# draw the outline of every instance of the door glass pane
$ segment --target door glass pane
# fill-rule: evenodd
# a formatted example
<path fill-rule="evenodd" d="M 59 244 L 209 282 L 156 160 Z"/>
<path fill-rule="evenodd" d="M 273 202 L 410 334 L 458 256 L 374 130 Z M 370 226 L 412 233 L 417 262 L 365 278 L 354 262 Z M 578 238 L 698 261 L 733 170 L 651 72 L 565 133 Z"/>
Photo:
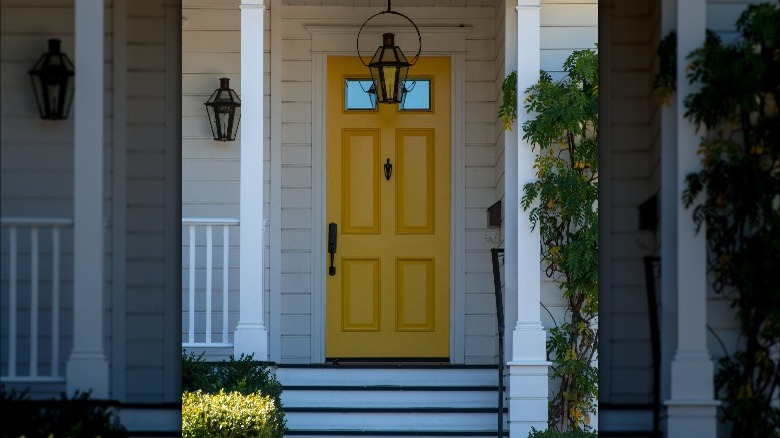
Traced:
<path fill-rule="evenodd" d="M 427 111 L 431 110 L 431 96 L 430 92 L 431 88 L 431 79 L 417 79 L 415 80 L 408 80 L 404 83 L 407 90 L 399 106 L 399 110 L 414 111 Z"/>
<path fill-rule="evenodd" d="M 376 95 L 367 93 L 373 82 L 369 79 L 345 79 L 345 106 L 346 110 L 376 110 Z"/>

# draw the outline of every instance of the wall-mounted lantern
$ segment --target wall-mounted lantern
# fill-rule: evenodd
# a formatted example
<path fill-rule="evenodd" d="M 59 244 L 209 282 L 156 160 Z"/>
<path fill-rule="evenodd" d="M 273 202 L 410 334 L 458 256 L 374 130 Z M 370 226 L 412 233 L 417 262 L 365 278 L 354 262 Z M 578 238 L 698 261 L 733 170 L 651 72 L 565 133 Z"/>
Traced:
<path fill-rule="evenodd" d="M 502 205 L 501 200 L 499 200 L 493 204 L 486 210 L 487 214 L 487 225 L 489 228 L 500 227 L 502 222 Z"/>
<path fill-rule="evenodd" d="M 29 72 L 32 82 L 37 104 L 41 118 L 53 120 L 64 119 L 68 117 L 72 103 L 74 88 L 74 69 L 72 61 L 60 49 L 62 42 L 58 39 L 49 39 L 48 53 L 44 53 Z"/>
<path fill-rule="evenodd" d="M 214 140 L 223 141 L 235 141 L 240 121 L 240 100 L 236 92 L 229 87 L 229 78 L 220 78 L 220 88 L 216 89 L 205 104 Z"/>
<path fill-rule="evenodd" d="M 365 66 L 369 68 L 373 83 L 367 92 L 376 94 L 376 102 L 381 103 L 400 103 L 407 91 L 404 85 L 407 79 L 409 68 L 415 64 L 419 58 L 421 51 L 421 35 L 419 29 L 413 21 L 403 14 L 391 10 L 391 4 L 389 0 L 387 10 L 378 13 L 368 18 L 360 28 L 357 38 L 357 49 L 358 57 Z M 399 47 L 395 45 L 393 33 L 383 33 L 383 43 L 377 50 L 368 64 L 364 62 L 359 50 L 359 37 L 366 24 L 372 19 L 383 14 L 391 14 L 401 16 L 410 22 L 417 32 L 419 45 L 419 50 L 410 63 Z"/>

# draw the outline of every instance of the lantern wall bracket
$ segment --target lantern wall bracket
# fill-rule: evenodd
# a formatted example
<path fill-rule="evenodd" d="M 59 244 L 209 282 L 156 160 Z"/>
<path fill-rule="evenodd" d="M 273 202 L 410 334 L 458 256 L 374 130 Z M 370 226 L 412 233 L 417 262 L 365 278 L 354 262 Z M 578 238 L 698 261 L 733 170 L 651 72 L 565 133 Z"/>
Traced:
<path fill-rule="evenodd" d="M 369 21 L 376 17 L 380 15 L 387 14 L 391 14 L 400 16 L 409 21 L 416 31 L 418 36 L 418 51 L 411 62 L 410 61 L 410 66 L 414 66 L 419 58 L 421 51 L 421 34 L 419 29 L 417 25 L 407 16 L 399 12 L 391 10 L 391 0 L 388 0 L 388 5 L 387 10 L 382 11 L 373 15 L 366 20 L 360 28 L 357 37 L 356 42 L 356 46 L 358 57 L 365 67 L 370 66 L 364 62 L 359 50 L 359 38 L 361 33 L 363 29 Z"/>

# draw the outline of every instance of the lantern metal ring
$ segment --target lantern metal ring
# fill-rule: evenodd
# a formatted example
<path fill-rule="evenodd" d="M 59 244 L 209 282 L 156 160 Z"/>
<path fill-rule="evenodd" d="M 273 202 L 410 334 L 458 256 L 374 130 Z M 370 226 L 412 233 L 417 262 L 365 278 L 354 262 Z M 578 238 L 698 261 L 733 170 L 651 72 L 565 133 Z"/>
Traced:
<path fill-rule="evenodd" d="M 403 14 L 392 10 L 390 0 L 388 0 L 388 8 L 368 18 L 360 28 L 356 41 L 357 55 L 363 65 L 369 68 L 373 84 L 367 92 L 376 96 L 375 103 L 402 104 L 408 91 L 406 84 L 409 68 L 415 65 L 421 53 L 421 34 L 419 28 L 410 18 Z M 368 64 L 363 59 L 359 50 L 359 38 L 363 29 L 370 20 L 382 14 L 391 14 L 400 16 L 410 22 L 417 32 L 419 45 L 417 53 L 410 63 L 400 47 L 396 46 L 393 33 L 387 32 L 382 35 L 383 41 Z"/>
<path fill-rule="evenodd" d="M 371 20 L 376 17 L 380 15 L 387 14 L 391 14 L 400 16 L 404 18 L 409 21 L 416 31 L 418 36 L 418 42 L 419 48 L 410 65 L 411 66 L 415 65 L 421 53 L 421 35 L 420 31 L 418 27 L 410 18 L 403 14 L 399 12 L 391 10 L 391 0 L 388 0 L 388 6 L 387 10 L 382 11 L 373 15 L 366 20 L 363 24 L 359 30 L 356 40 L 356 47 L 358 56 L 364 66 L 368 67 L 368 65 L 364 62 L 359 50 L 359 38 L 362 31 L 366 24 Z"/>

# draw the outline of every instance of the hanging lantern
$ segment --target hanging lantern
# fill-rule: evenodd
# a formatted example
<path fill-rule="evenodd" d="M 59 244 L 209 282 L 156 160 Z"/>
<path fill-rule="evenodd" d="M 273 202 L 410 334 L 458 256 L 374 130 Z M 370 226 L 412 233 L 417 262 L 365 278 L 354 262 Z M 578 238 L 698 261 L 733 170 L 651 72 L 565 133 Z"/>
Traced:
<path fill-rule="evenodd" d="M 74 69 L 72 61 L 60 49 L 62 42 L 58 39 L 49 39 L 48 52 L 43 54 L 29 72 L 32 82 L 37 104 L 41 118 L 53 120 L 64 119 L 68 117 L 72 103 L 74 88 Z"/>
<path fill-rule="evenodd" d="M 405 15 L 391 10 L 390 0 L 388 0 L 388 9 L 368 18 L 361 27 L 357 36 L 358 56 L 362 63 L 368 67 L 372 78 L 372 84 L 368 92 L 376 95 L 376 102 L 381 103 L 400 103 L 403 99 L 406 90 L 405 85 L 408 76 L 409 68 L 415 64 L 421 54 L 421 34 L 415 23 Z M 393 33 L 383 33 L 383 43 L 377 50 L 368 64 L 364 62 L 359 50 L 359 40 L 360 34 L 367 23 L 376 16 L 388 13 L 401 16 L 410 22 L 417 32 L 419 45 L 419 50 L 410 63 L 399 47 L 395 45 Z"/>
<path fill-rule="evenodd" d="M 377 95 L 377 101 L 383 103 L 398 103 L 402 100 L 405 89 L 404 84 L 407 78 L 410 64 L 399 47 L 394 45 L 394 33 L 385 33 L 383 36 L 383 45 L 379 47 L 368 65 L 373 81 L 372 88 Z"/>
<path fill-rule="evenodd" d="M 238 130 L 238 126 L 240 122 L 240 100 L 236 92 L 229 87 L 229 78 L 220 78 L 220 88 L 216 89 L 205 104 L 214 140 L 223 141 L 235 141 Z"/>

